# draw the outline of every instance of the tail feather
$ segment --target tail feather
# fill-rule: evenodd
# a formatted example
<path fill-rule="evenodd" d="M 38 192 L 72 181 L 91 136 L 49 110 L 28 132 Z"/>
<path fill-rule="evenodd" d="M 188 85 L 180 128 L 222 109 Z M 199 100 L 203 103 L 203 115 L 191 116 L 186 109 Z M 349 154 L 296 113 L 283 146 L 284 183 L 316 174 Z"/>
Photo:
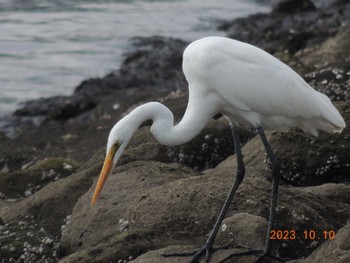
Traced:
<path fill-rule="evenodd" d="M 346 126 L 345 122 L 343 118 L 337 109 L 332 103 L 327 96 L 326 96 L 322 94 L 323 100 L 325 103 L 319 104 L 322 106 L 321 113 L 322 111 L 322 116 L 324 119 L 323 124 L 319 124 L 319 129 L 323 130 L 329 133 L 341 133 Z M 329 122 L 326 125 L 325 122 Z"/>

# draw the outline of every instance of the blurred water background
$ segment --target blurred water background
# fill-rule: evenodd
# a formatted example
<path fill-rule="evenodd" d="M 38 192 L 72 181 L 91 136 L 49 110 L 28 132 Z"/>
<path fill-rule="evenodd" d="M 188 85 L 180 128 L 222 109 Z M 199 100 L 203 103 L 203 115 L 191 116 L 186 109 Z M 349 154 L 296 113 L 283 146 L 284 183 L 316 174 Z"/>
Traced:
<path fill-rule="evenodd" d="M 19 103 L 26 100 L 57 95 L 69 95 L 82 80 L 92 77 L 101 77 L 113 70 L 118 68 L 122 60 L 122 54 L 129 50 L 131 37 L 159 35 L 179 38 L 190 41 L 209 35 L 224 35 L 224 32 L 217 31 L 215 21 L 243 17 L 255 12 L 268 12 L 271 8 L 251 0 L 177 0 L 169 1 L 155 0 L 151 1 L 111 0 L 0 0 L 0 117 L 15 110 Z"/>

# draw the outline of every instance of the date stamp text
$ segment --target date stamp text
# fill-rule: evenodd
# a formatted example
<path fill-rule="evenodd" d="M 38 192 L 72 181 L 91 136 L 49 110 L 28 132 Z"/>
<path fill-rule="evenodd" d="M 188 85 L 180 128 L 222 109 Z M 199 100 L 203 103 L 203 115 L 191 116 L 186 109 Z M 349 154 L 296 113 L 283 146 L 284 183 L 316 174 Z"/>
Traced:
<path fill-rule="evenodd" d="M 335 238 L 336 234 L 334 230 L 326 230 L 322 231 L 310 230 L 297 231 L 295 230 L 271 230 L 270 233 L 270 239 L 273 240 L 332 240 Z"/>

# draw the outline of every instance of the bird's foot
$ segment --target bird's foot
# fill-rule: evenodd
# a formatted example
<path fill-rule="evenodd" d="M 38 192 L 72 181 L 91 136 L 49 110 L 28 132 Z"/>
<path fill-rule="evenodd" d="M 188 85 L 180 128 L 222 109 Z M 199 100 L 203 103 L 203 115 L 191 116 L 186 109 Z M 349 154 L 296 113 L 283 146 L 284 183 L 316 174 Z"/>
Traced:
<path fill-rule="evenodd" d="M 205 255 L 205 262 L 208 263 L 210 259 L 211 254 L 216 251 L 218 250 L 231 248 L 233 246 L 230 244 L 226 245 L 214 248 L 213 248 L 212 244 L 210 244 L 206 243 L 204 246 L 199 249 L 193 251 L 187 252 L 172 253 L 168 254 L 164 254 L 161 256 L 168 257 L 180 257 L 193 256 L 189 263 L 198 263 L 201 257 Z"/>
<path fill-rule="evenodd" d="M 254 263 L 259 263 L 264 261 L 261 261 L 265 258 L 270 258 L 276 260 L 280 262 L 286 262 L 290 260 L 289 258 L 285 258 L 273 255 L 271 253 L 264 250 L 251 248 L 248 248 L 248 250 L 246 251 L 235 253 L 231 254 L 219 262 L 219 263 L 223 263 L 230 259 L 234 257 L 240 256 L 253 255 L 257 256 L 256 262 L 255 260 Z M 237 246 L 241 248 L 247 248 L 245 247 L 241 246 Z"/>

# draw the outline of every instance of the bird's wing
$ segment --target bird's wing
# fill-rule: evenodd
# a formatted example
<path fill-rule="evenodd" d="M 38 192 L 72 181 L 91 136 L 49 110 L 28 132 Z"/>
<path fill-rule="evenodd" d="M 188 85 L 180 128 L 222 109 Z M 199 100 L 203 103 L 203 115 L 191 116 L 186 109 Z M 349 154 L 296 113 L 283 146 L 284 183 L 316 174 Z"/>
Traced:
<path fill-rule="evenodd" d="M 334 125 L 341 128 L 345 127 L 345 123 L 337 110 L 332 104 L 328 97 L 316 91 L 311 87 L 294 71 L 288 66 L 266 52 L 254 46 L 237 41 L 218 37 L 211 37 L 191 43 L 184 53 L 183 68 L 186 78 L 189 83 L 190 99 L 195 97 L 201 106 L 205 105 L 205 100 L 210 96 L 215 98 L 205 106 L 217 111 L 221 111 L 229 115 L 233 113 L 234 117 L 249 116 L 255 116 L 255 120 L 261 116 L 270 119 L 293 119 L 298 123 L 312 120 L 317 122 L 316 128 L 324 127 L 324 120 L 327 120 Z"/>
<path fill-rule="evenodd" d="M 206 72 L 201 72 L 201 77 L 204 83 L 209 84 L 208 88 L 217 93 L 225 100 L 234 106 L 243 110 L 253 111 L 263 115 L 272 116 L 280 116 L 290 118 L 311 118 L 320 116 L 320 109 L 319 104 L 325 103 L 324 100 L 329 100 L 327 97 L 317 92 L 304 81 L 297 73 L 287 66 L 267 53 L 264 53 L 255 64 L 252 55 L 261 55 L 261 53 L 254 54 L 254 51 L 248 56 L 239 56 L 225 52 L 216 52 L 215 57 L 216 63 L 207 64 L 207 68 Z"/>

